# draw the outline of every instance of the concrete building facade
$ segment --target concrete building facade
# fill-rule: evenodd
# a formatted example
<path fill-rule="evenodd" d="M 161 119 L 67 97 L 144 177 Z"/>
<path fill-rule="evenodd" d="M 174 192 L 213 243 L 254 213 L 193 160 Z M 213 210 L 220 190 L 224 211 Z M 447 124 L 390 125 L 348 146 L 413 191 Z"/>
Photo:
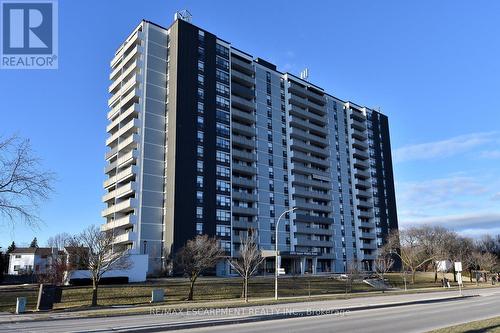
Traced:
<path fill-rule="evenodd" d="M 278 242 L 283 266 L 287 272 L 345 272 L 351 263 L 361 263 L 365 269 L 371 269 L 378 249 L 390 231 L 398 228 L 395 199 L 388 122 L 387 117 L 375 110 L 339 99 L 311 83 L 289 73 L 280 72 L 275 65 L 239 50 L 213 34 L 179 18 L 168 29 L 143 20 L 119 48 L 111 62 L 111 79 L 107 133 L 106 174 L 103 217 L 106 221 L 101 228 L 115 233 L 116 244 L 149 256 L 149 274 L 167 269 L 168 258 L 197 234 L 215 235 L 228 256 L 237 256 L 240 242 L 250 233 L 256 234 L 261 250 L 273 250 L 275 245 L 275 227 L 281 212 L 296 207 L 279 223 Z M 222 263 L 216 268 L 219 275 L 230 274 L 228 266 Z M 273 258 L 265 262 L 265 270 L 274 271 Z"/>

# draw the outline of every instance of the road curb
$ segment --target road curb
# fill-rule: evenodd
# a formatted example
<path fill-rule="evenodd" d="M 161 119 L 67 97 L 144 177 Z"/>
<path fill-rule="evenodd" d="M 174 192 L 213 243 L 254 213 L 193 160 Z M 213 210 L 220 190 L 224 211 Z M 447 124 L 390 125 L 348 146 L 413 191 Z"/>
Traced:
<path fill-rule="evenodd" d="M 196 321 L 161 324 L 157 324 L 146 326 L 126 327 L 113 329 L 114 332 L 150 332 L 167 331 L 185 329 L 191 329 L 212 326 L 221 326 L 225 325 L 249 323 L 263 321 L 319 316 L 331 314 L 337 314 L 341 312 L 345 313 L 357 311 L 403 306 L 423 304 L 429 304 L 448 301 L 453 301 L 476 297 L 480 295 L 469 295 L 467 296 L 456 296 L 443 298 L 429 299 L 401 302 L 397 302 L 365 305 L 340 308 L 327 308 L 318 310 L 313 309 L 305 311 L 296 311 L 287 313 L 285 310 L 283 313 L 260 315 L 255 315 L 244 317 L 210 320 L 202 320 Z M 97 330 L 87 330 L 82 332 L 96 333 L 109 331 L 109 329 L 101 329 Z"/>

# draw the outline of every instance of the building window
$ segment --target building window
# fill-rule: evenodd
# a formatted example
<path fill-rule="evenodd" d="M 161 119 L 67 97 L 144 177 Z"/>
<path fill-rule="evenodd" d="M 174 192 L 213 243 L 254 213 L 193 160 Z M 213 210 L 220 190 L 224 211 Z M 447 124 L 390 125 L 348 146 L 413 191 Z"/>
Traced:
<path fill-rule="evenodd" d="M 202 219 L 203 217 L 203 207 L 196 207 L 196 218 L 198 219 Z"/>
<path fill-rule="evenodd" d="M 198 160 L 197 163 L 197 172 L 203 173 L 204 169 L 204 162 L 200 160 Z"/>
<path fill-rule="evenodd" d="M 204 112 L 204 104 L 203 102 L 199 102 L 197 103 L 197 107 L 198 113 L 199 113 L 203 114 Z"/>
<path fill-rule="evenodd" d="M 231 205 L 231 198 L 228 196 L 221 195 L 217 194 L 216 197 L 216 204 L 221 207 L 230 207 Z"/>
<path fill-rule="evenodd" d="M 197 176 L 197 188 L 203 188 L 203 176 Z"/>
<path fill-rule="evenodd" d="M 227 252 L 230 252 L 231 250 L 231 242 L 226 240 L 219 240 L 219 245 L 221 249 Z"/>
<path fill-rule="evenodd" d="M 217 221 L 228 222 L 229 222 L 231 218 L 231 214 L 230 211 L 223 210 L 219 209 L 217 209 L 216 212 L 216 217 Z"/>
<path fill-rule="evenodd" d="M 224 96 L 229 96 L 229 87 L 221 83 L 217 82 L 216 84 L 216 88 L 217 94 Z"/>
<path fill-rule="evenodd" d="M 217 109 L 216 112 L 216 118 L 218 121 L 229 122 L 230 120 L 230 116 L 229 112 L 228 112 L 221 110 Z"/>
<path fill-rule="evenodd" d="M 217 123 L 216 126 L 216 131 L 217 135 L 228 136 L 230 135 L 230 127 L 227 125 L 219 123 Z"/>
<path fill-rule="evenodd" d="M 229 182 L 221 180 L 216 180 L 216 186 L 217 190 L 221 192 L 225 192 L 229 193 L 231 191 L 231 187 Z"/>
<path fill-rule="evenodd" d="M 216 97 L 216 103 L 217 107 L 221 108 L 222 109 L 228 110 L 230 105 L 229 99 L 218 95 Z"/>
<path fill-rule="evenodd" d="M 200 60 L 198 62 L 198 70 L 202 72 L 204 71 L 204 62 Z"/>
<path fill-rule="evenodd" d="M 204 75 L 202 74 L 198 74 L 198 83 L 201 85 L 205 84 L 204 83 Z"/>
<path fill-rule="evenodd" d="M 230 144 L 229 140 L 225 138 L 217 137 L 216 140 L 216 144 L 217 148 L 225 149 L 229 149 L 230 148 Z"/>
<path fill-rule="evenodd" d="M 216 77 L 217 81 L 224 83 L 229 84 L 229 74 L 219 69 L 217 69 L 216 72 Z"/>
<path fill-rule="evenodd" d="M 219 44 L 216 44 L 216 54 L 225 58 L 229 58 L 229 49 Z"/>
<path fill-rule="evenodd" d="M 15 255 L 16 260 L 17 259 L 19 259 L 23 256 L 19 255 Z"/>
<path fill-rule="evenodd" d="M 201 191 L 197 191 L 196 194 L 197 203 L 202 204 L 203 202 L 203 192 Z"/>
<path fill-rule="evenodd" d="M 226 237 L 230 236 L 231 231 L 231 227 L 227 225 L 216 225 L 216 235 L 219 236 Z"/>
<path fill-rule="evenodd" d="M 198 92 L 198 98 L 201 100 L 205 99 L 204 98 L 204 89 L 200 87 L 197 92 Z"/>
<path fill-rule="evenodd" d="M 225 166 L 217 165 L 216 168 L 216 172 L 217 176 L 224 177 L 230 177 L 230 168 Z"/>
<path fill-rule="evenodd" d="M 225 59 L 220 57 L 216 57 L 216 65 L 217 67 L 227 71 L 229 71 L 229 61 Z"/>
<path fill-rule="evenodd" d="M 197 156 L 201 158 L 203 157 L 204 153 L 204 147 L 202 146 L 197 146 Z"/>
<path fill-rule="evenodd" d="M 216 154 L 216 158 L 218 162 L 230 163 L 230 154 L 226 152 L 221 151 L 217 151 Z"/>
<path fill-rule="evenodd" d="M 202 131 L 197 131 L 197 139 L 199 143 L 203 143 L 204 139 L 204 132 Z"/>
<path fill-rule="evenodd" d="M 199 235 L 203 234 L 203 223 L 196 223 L 196 233 Z"/>
<path fill-rule="evenodd" d="M 197 117 L 197 124 L 202 127 L 204 123 L 204 117 L 199 115 Z"/>

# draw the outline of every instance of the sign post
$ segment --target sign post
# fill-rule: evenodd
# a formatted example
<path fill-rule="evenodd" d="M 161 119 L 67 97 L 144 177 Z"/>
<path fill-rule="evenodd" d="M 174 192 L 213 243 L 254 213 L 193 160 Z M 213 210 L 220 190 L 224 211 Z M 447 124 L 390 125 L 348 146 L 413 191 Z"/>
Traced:
<path fill-rule="evenodd" d="M 460 262 L 455 262 L 454 265 L 455 271 L 457 274 L 457 278 L 459 289 L 459 295 L 462 296 L 463 296 L 462 291 L 462 286 L 463 282 L 461 273 L 462 271 L 462 263 Z"/>

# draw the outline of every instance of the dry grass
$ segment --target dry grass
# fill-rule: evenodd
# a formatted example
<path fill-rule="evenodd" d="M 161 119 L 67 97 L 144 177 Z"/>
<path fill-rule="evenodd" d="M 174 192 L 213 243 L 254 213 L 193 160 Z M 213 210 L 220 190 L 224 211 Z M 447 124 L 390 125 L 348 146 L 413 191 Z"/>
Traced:
<path fill-rule="evenodd" d="M 165 289 L 166 300 L 165 305 L 171 305 L 183 303 L 188 291 L 188 280 L 180 278 L 164 278 L 137 284 L 100 286 L 98 302 L 100 306 L 133 305 L 144 305 L 149 304 L 151 290 L 157 288 Z M 334 294 L 343 295 L 346 291 L 346 281 L 335 280 L 327 276 L 307 276 L 303 277 L 290 277 L 280 278 L 279 287 L 280 297 L 330 295 Z M 241 294 L 242 282 L 241 278 L 214 278 L 206 277 L 198 280 L 195 286 L 194 301 L 200 302 L 213 301 L 238 300 Z M 0 289 L 0 311 L 8 311 L 13 312 L 15 309 L 16 297 L 28 297 L 27 310 L 35 310 L 38 286 L 30 286 L 15 286 L 8 288 L 4 287 Z M 91 287 L 87 286 L 79 287 L 63 286 L 62 302 L 55 304 L 55 309 L 82 308 L 88 307 L 91 297 Z M 269 298 L 274 296 L 274 282 L 273 277 L 256 277 L 250 280 L 249 291 L 250 298 Z M 434 285 L 432 273 L 418 273 L 415 285 L 408 285 L 409 289 L 432 287 L 439 287 L 440 283 Z M 352 285 L 352 294 L 375 290 L 360 281 Z M 391 284 L 396 287 L 402 288 L 403 284 L 400 274 L 389 274 L 388 277 Z"/>
<path fill-rule="evenodd" d="M 496 333 L 500 332 L 500 317 L 497 317 L 484 320 L 476 321 L 464 324 L 453 326 L 431 331 L 430 333 L 491 333 L 496 332 Z"/>

